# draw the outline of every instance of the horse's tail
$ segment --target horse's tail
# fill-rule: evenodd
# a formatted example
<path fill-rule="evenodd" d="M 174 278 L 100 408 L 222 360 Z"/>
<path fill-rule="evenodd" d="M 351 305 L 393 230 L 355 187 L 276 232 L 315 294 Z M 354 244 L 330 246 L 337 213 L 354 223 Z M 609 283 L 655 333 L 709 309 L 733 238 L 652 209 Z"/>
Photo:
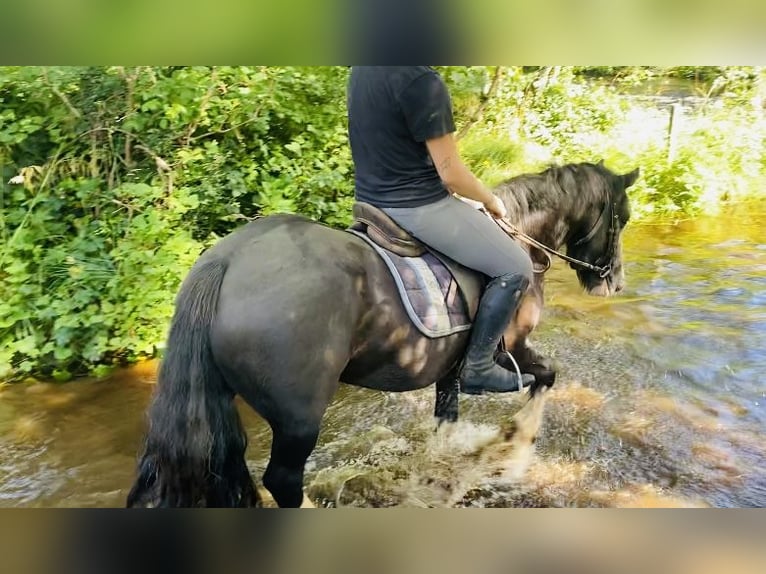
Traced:
<path fill-rule="evenodd" d="M 138 476 L 127 498 L 127 507 L 145 506 L 178 507 L 207 506 L 223 507 L 254 506 L 258 501 L 258 496 L 244 459 L 247 439 L 234 403 L 234 393 L 228 388 L 211 352 L 210 332 L 215 316 L 221 285 L 228 266 L 226 260 L 211 260 L 193 268 L 179 292 L 167 344 L 167 351 L 160 369 L 155 394 L 149 412 L 149 428 L 138 466 Z"/>

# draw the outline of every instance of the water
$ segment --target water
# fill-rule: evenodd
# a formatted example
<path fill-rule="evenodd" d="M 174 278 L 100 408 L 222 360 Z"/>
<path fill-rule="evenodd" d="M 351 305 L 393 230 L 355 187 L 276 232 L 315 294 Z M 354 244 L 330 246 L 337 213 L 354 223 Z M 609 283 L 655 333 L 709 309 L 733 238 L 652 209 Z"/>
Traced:
<path fill-rule="evenodd" d="M 621 296 L 606 300 L 582 295 L 571 270 L 557 263 L 548 278 L 546 311 L 533 341 L 561 365 L 560 379 L 547 399 L 543 422 L 531 459 L 517 456 L 498 436 L 523 403 L 519 396 L 461 397 L 461 422 L 446 433 L 433 433 L 433 389 L 397 395 L 343 387 L 328 411 L 318 447 L 307 464 L 306 489 L 316 504 L 336 506 L 766 506 L 766 383 L 766 210 L 748 206 L 721 216 L 669 225 L 630 225 L 624 238 L 628 286 Z M 0 506 L 121 506 L 130 485 L 156 366 L 149 362 L 104 381 L 4 386 L 0 392 Z M 241 408 L 250 439 L 248 462 L 256 478 L 264 471 L 271 432 L 248 408 Z"/>

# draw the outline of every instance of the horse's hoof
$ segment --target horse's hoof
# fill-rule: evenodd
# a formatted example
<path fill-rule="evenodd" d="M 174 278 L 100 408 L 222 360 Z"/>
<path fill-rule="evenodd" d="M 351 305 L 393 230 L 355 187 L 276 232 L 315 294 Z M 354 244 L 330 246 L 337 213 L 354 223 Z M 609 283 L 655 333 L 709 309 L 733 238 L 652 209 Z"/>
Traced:
<path fill-rule="evenodd" d="M 301 502 L 300 508 L 316 508 L 315 504 L 314 504 L 308 496 L 307 496 L 304 491 L 303 497 L 302 504 Z"/>
<path fill-rule="evenodd" d="M 545 387 L 550 388 L 554 385 L 557 372 L 551 369 L 547 369 L 539 365 L 532 365 L 530 368 L 535 377 L 535 383 L 530 388 L 530 394 L 533 396 L 540 388 Z"/>
<path fill-rule="evenodd" d="M 514 358 L 518 361 L 519 365 L 523 372 L 533 372 L 528 369 L 535 365 L 553 371 L 559 370 L 553 359 L 539 353 L 531 347 L 525 346 L 526 347 L 516 348 L 513 351 Z"/>

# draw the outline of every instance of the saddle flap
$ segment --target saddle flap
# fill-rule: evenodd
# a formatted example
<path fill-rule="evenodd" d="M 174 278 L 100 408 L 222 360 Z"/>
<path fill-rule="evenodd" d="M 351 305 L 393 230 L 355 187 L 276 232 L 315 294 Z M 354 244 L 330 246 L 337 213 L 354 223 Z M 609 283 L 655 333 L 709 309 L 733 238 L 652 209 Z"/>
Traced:
<path fill-rule="evenodd" d="M 378 245 L 367 234 L 350 228 L 348 232 L 358 236 L 364 241 L 379 255 L 391 274 L 395 284 L 401 301 L 411 321 L 423 335 L 429 338 L 437 338 L 469 330 L 473 321 L 482 286 L 482 275 L 461 266 L 448 258 L 429 250 L 422 256 L 414 257 L 400 256 Z"/>
<path fill-rule="evenodd" d="M 354 230 L 367 233 L 368 237 L 378 245 L 398 255 L 405 257 L 419 257 L 426 252 L 425 246 L 400 227 L 397 223 L 381 210 L 372 205 L 362 202 L 356 202 L 353 207 L 354 222 L 350 228 Z"/>

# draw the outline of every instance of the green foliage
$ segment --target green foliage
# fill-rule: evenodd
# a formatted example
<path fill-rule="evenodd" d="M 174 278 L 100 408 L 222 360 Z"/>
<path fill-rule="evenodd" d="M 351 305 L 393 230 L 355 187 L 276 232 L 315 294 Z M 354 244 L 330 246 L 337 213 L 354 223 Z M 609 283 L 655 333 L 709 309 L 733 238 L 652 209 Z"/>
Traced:
<path fill-rule="evenodd" d="M 496 67 L 474 66 L 445 66 L 436 68 L 448 86 L 453 104 L 453 112 L 458 130 L 473 120 L 473 116 L 487 96 Z"/>
<path fill-rule="evenodd" d="M 521 144 L 508 138 L 503 138 L 494 134 L 477 130 L 461 141 L 460 150 L 461 156 L 473 173 L 486 184 L 491 186 L 496 185 L 518 174 L 524 160 L 523 155 L 524 150 Z"/>
<path fill-rule="evenodd" d="M 593 143 L 594 138 L 606 133 L 615 125 L 616 120 L 624 110 L 624 103 L 619 98 L 613 97 L 613 89 L 601 86 L 595 86 L 577 79 L 572 74 L 571 70 L 559 70 L 533 80 L 531 94 L 526 98 L 522 128 L 524 137 L 549 150 L 554 161 L 561 161 L 573 149 L 587 150 Z"/>
<path fill-rule="evenodd" d="M 676 216 L 688 216 L 703 212 L 714 212 L 727 202 L 744 198 L 761 189 L 766 157 L 766 122 L 761 113 L 752 110 L 723 107 L 703 115 L 693 115 L 681 118 L 674 153 L 665 146 L 651 145 L 635 154 L 635 161 L 644 167 L 644 173 L 633 197 L 639 214 L 649 215 L 666 214 Z"/>
<path fill-rule="evenodd" d="M 201 247 L 181 225 L 182 212 L 155 205 L 166 194 L 164 189 L 143 184 L 125 183 L 111 190 L 99 190 L 86 180 L 78 185 L 64 185 L 56 191 L 42 190 L 15 209 L 6 212 L 13 222 L 28 216 L 25 227 L 18 227 L 14 242 L 7 241 L 2 255 L 5 262 L 0 288 L 0 335 L 3 344 L 0 353 L 0 369 L 3 375 L 32 373 L 61 378 L 86 371 L 90 365 L 117 362 L 153 355 L 160 346 L 172 311 L 172 297 L 182 277 L 198 255 Z M 73 213 L 67 197 L 82 198 L 80 213 Z"/>
<path fill-rule="evenodd" d="M 551 163 L 605 160 L 611 168 L 626 171 L 640 166 L 642 175 L 631 192 L 635 216 L 685 216 L 714 211 L 727 202 L 760 193 L 766 159 L 765 75 L 762 70 L 750 67 L 696 68 L 690 70 L 624 67 L 585 73 L 583 68 L 528 68 L 522 73 L 509 73 L 493 109 L 486 114 L 491 120 L 476 128 L 464 141 L 461 150 L 470 166 L 490 184 L 519 173 L 539 169 Z M 662 73 L 674 77 L 704 78 L 708 83 L 699 98 L 697 108 L 678 109 L 670 135 L 670 110 L 666 103 L 628 97 L 637 92 L 631 88 L 640 77 L 645 84 Z M 613 74 L 614 82 L 583 80 L 584 76 Z"/>
<path fill-rule="evenodd" d="M 338 227 L 348 223 L 353 192 L 352 169 L 345 128 L 345 68 L 187 67 L 163 68 L 0 68 L 0 233 L 2 240 L 0 260 L 0 379 L 31 374 L 62 379 L 106 365 L 155 354 L 161 347 L 172 312 L 173 297 L 184 275 L 206 245 L 254 215 L 296 211 Z"/>

